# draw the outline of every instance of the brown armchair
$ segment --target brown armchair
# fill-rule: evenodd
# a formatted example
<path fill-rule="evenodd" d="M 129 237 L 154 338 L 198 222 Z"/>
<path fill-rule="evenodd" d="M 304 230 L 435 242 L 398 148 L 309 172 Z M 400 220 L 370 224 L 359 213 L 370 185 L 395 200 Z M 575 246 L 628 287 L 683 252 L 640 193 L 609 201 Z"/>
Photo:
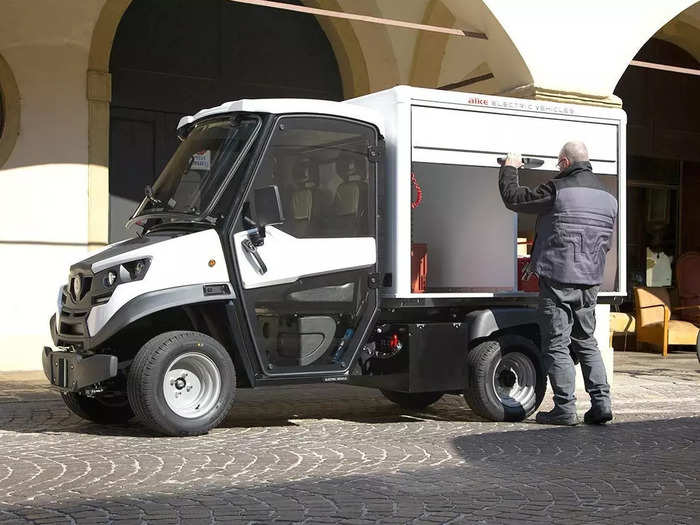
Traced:
<path fill-rule="evenodd" d="M 700 329 L 694 324 L 690 322 L 671 318 L 674 313 L 691 309 L 700 310 L 700 305 L 689 305 L 672 308 L 668 289 L 661 287 L 643 288 L 635 288 L 636 330 L 637 343 L 644 343 L 653 345 L 660 348 L 663 356 L 667 355 L 669 345 L 695 345 Z"/>

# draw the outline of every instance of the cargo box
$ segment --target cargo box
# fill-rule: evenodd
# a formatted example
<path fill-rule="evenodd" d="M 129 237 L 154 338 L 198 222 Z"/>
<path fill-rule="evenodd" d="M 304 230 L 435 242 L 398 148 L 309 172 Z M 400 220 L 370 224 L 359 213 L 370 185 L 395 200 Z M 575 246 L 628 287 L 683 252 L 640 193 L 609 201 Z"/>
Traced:
<path fill-rule="evenodd" d="M 537 281 L 522 281 L 519 270 L 528 262 L 534 236 L 536 215 L 512 213 L 504 207 L 498 188 L 499 158 L 511 151 L 545 160 L 540 168 L 519 170 L 521 185 L 533 186 L 548 181 L 558 173 L 556 164 L 561 146 L 569 140 L 581 140 L 587 145 L 593 170 L 619 200 L 619 213 L 613 245 L 608 255 L 601 298 L 625 295 L 625 156 L 625 112 L 619 109 L 573 105 L 399 86 L 347 102 L 372 108 L 386 117 L 386 137 L 385 240 L 380 244 L 391 285 L 384 290 L 385 297 L 406 299 L 535 296 Z M 416 261 L 416 251 L 421 253 L 421 261 Z"/>

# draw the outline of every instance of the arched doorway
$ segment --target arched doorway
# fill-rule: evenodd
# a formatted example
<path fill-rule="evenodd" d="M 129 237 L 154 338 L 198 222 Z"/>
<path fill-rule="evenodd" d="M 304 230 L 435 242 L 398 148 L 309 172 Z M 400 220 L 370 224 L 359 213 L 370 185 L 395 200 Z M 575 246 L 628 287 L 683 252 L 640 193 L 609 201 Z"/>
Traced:
<path fill-rule="evenodd" d="M 181 0 L 134 0 L 124 14 L 117 29 L 111 53 L 112 97 L 110 108 L 110 153 L 109 168 L 110 212 L 109 241 L 113 242 L 127 237 L 123 224 L 143 196 L 144 186 L 153 182 L 176 147 L 175 128 L 180 117 L 228 101 L 244 98 L 295 97 L 343 100 L 342 85 L 337 62 L 327 38 L 313 16 L 233 3 L 223 0 L 200 0 L 196 2 Z"/>
<path fill-rule="evenodd" d="M 673 263 L 683 252 L 700 249 L 700 210 L 697 206 L 700 196 L 700 102 L 696 99 L 700 88 L 700 77 L 673 72 L 629 66 L 621 78 L 614 93 L 622 99 L 628 117 L 627 158 L 627 219 L 628 289 L 637 286 L 672 286 L 675 282 L 673 266 L 666 263 L 669 259 Z M 700 64 L 690 53 L 670 42 L 655 38 L 646 43 L 635 56 L 634 60 L 700 70 Z M 656 259 L 664 261 L 663 266 L 654 264 Z"/>

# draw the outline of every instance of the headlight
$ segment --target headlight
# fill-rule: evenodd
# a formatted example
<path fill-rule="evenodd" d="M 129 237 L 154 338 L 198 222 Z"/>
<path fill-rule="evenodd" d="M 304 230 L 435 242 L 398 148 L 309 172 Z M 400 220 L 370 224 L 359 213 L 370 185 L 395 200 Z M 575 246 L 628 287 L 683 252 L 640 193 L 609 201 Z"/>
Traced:
<path fill-rule="evenodd" d="M 95 275 L 95 286 L 93 304 L 101 304 L 107 302 L 117 285 L 141 280 L 145 277 L 150 265 L 150 258 L 145 258 L 124 263 L 104 270 Z"/>
<path fill-rule="evenodd" d="M 103 279 L 103 285 L 108 288 L 112 287 L 115 283 L 117 280 L 117 275 L 114 271 L 110 270 L 109 270 L 106 275 Z"/>
<path fill-rule="evenodd" d="M 141 259 L 122 264 L 122 266 L 128 273 L 130 281 L 135 281 L 143 279 L 143 278 L 147 272 L 150 265 L 150 259 Z"/>

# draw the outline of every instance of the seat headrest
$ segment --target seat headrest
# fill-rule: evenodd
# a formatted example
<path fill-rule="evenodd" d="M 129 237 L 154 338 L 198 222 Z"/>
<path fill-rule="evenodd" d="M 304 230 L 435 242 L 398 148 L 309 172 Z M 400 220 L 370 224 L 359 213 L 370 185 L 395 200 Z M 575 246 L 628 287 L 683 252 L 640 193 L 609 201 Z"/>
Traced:
<path fill-rule="evenodd" d="M 366 173 L 364 169 L 364 164 L 360 155 L 348 152 L 344 152 L 339 155 L 335 162 L 336 173 L 345 181 L 349 181 L 351 177 L 358 179 L 366 179 Z"/>
<path fill-rule="evenodd" d="M 308 159 L 302 159 L 293 167 L 292 176 L 294 183 L 301 187 L 305 187 L 318 185 L 319 179 L 319 165 Z"/>

